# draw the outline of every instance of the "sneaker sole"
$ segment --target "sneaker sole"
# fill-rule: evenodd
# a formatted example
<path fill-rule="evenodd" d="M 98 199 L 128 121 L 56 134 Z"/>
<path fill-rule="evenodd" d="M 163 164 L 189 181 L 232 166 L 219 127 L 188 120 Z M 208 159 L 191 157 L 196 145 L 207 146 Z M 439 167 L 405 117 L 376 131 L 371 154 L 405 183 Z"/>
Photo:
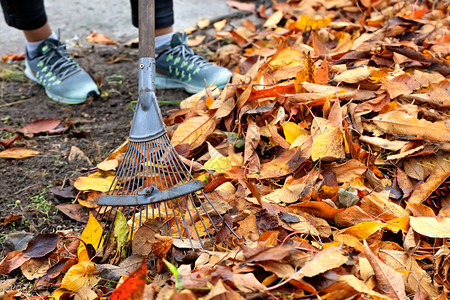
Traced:
<path fill-rule="evenodd" d="M 200 88 L 186 83 L 181 81 L 169 78 L 162 77 L 158 77 L 158 76 L 159 75 L 155 76 L 155 84 L 157 88 L 164 89 L 176 89 L 180 88 L 185 90 L 187 92 L 193 94 L 197 93 L 203 90 L 205 88 Z"/>
<path fill-rule="evenodd" d="M 59 96 L 52 93 L 42 85 L 32 72 L 31 69 L 28 64 L 26 60 L 25 63 L 25 69 L 24 73 L 26 77 L 43 87 L 45 91 L 47 96 L 52 100 L 56 102 L 71 105 L 75 105 L 84 103 L 87 99 L 70 99 Z M 88 95 L 92 93 L 91 91 Z"/>

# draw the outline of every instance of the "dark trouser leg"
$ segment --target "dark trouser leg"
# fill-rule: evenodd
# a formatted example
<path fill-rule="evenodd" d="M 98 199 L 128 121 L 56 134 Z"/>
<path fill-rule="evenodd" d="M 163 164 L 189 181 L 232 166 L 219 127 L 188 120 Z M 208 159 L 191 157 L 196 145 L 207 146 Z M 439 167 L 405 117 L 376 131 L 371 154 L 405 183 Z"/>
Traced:
<path fill-rule="evenodd" d="M 44 0 L 0 0 L 6 22 L 10 26 L 22 30 L 32 30 L 37 29 L 43 26 L 47 22 L 47 18 L 44 6 Z"/>
<path fill-rule="evenodd" d="M 171 0 L 155 0 L 155 24 L 155 29 L 159 29 L 169 27 L 174 24 L 173 1 Z M 132 22 L 135 27 L 138 27 L 138 0 L 130 0 L 131 4 L 132 16 Z M 154 0 L 146 0 L 149 1 L 154 1 Z"/>

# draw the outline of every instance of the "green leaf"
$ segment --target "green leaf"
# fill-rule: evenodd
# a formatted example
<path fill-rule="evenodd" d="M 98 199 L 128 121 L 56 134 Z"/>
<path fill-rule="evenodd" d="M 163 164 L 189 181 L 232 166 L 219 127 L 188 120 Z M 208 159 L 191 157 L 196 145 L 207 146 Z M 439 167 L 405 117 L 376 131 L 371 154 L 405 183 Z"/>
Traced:
<path fill-rule="evenodd" d="M 120 251 L 124 247 L 126 242 L 129 230 L 127 223 L 126 217 L 119 211 L 117 211 L 117 214 L 114 222 L 113 233 L 115 240 L 116 238 L 117 245 L 117 249 Z M 123 254 L 124 252 L 125 251 L 121 251 Z"/>

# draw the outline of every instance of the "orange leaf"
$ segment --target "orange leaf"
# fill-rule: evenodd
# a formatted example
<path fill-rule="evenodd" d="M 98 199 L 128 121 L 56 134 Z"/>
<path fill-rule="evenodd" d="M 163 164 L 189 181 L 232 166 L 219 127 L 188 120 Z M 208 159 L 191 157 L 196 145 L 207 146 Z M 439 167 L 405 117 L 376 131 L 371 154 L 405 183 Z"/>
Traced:
<path fill-rule="evenodd" d="M 23 60 L 25 59 L 25 54 L 8 54 L 10 55 L 6 55 L 2 56 L 2 61 L 5 63 L 12 61 Z"/>
<path fill-rule="evenodd" d="M 291 94 L 295 93 L 295 85 L 294 81 L 293 81 L 283 84 L 279 84 L 269 88 L 258 90 L 252 90 L 252 91 L 248 99 L 248 101 L 252 101 L 257 100 L 263 98 L 271 97 L 275 97 L 286 94 Z"/>
<path fill-rule="evenodd" d="M 417 19 L 421 19 L 424 15 L 427 9 L 428 8 L 422 8 L 424 9 L 415 10 L 412 12 L 406 15 L 405 14 L 405 18 Z"/>
<path fill-rule="evenodd" d="M 146 283 L 147 275 L 147 269 L 146 264 L 144 259 L 141 266 L 135 271 L 130 274 L 127 280 L 114 291 L 109 298 L 111 300 L 125 300 L 123 299 L 132 300 L 138 300 L 142 299 Z"/>
<path fill-rule="evenodd" d="M 335 221 L 334 220 L 338 211 L 338 209 L 332 207 L 324 202 L 314 201 L 303 201 L 303 202 L 289 206 L 290 209 L 299 210 L 307 213 L 317 217 L 324 218 L 331 221 Z"/>
<path fill-rule="evenodd" d="M 379 222 L 374 221 L 371 221 L 367 222 L 362 222 L 346 229 L 343 230 L 339 233 L 345 234 L 349 234 L 354 236 L 360 239 L 365 239 L 369 238 L 369 237 L 380 229 L 385 227 L 388 225 L 387 224 Z"/>
<path fill-rule="evenodd" d="M 23 148 L 17 147 L 13 147 L 15 148 L 10 148 L 0 152 L 0 158 L 22 159 L 34 156 L 38 154 L 39 154 L 39 152 L 34 150 Z"/>
<path fill-rule="evenodd" d="M 88 42 L 101 44 L 110 45 L 114 45 L 118 44 L 118 42 L 111 39 L 105 35 L 100 33 L 98 33 L 95 31 L 93 31 L 90 35 L 86 37 L 86 41 Z"/>

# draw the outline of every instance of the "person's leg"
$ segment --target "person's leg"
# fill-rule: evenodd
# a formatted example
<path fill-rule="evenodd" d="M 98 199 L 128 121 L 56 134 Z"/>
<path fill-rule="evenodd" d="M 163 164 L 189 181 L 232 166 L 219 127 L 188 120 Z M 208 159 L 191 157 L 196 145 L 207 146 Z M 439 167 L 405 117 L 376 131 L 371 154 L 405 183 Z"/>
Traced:
<path fill-rule="evenodd" d="M 194 52 L 187 44 L 187 40 L 184 34 L 173 34 L 174 17 L 172 0 L 155 0 L 155 34 L 156 70 L 155 81 L 158 88 L 168 89 L 173 88 L 182 88 L 191 93 L 195 93 L 200 91 L 205 87 L 213 83 L 221 88 L 228 82 L 231 77 L 231 72 L 224 68 L 212 64 Z M 138 27 L 138 0 L 130 0 L 132 9 L 132 19 L 134 27 Z"/>
<path fill-rule="evenodd" d="M 23 31 L 26 41 L 25 75 L 45 88 L 46 93 L 51 99 L 62 103 L 71 104 L 79 104 L 85 102 L 88 96 L 94 96 L 99 95 L 98 87 L 88 73 L 79 67 L 67 52 L 64 44 L 59 41 L 47 21 L 43 0 L 0 0 L 4 15 L 7 24 Z"/>

